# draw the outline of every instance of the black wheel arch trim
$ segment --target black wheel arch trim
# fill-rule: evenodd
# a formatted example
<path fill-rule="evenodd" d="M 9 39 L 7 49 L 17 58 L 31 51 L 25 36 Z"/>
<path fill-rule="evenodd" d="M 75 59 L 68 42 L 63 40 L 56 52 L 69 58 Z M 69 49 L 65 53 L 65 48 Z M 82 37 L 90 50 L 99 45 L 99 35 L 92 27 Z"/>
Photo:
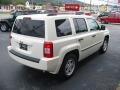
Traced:
<path fill-rule="evenodd" d="M 0 24 L 5 23 L 10 27 L 12 27 L 10 22 L 6 20 L 2 20 L 1 22 L 0 20 Z"/>

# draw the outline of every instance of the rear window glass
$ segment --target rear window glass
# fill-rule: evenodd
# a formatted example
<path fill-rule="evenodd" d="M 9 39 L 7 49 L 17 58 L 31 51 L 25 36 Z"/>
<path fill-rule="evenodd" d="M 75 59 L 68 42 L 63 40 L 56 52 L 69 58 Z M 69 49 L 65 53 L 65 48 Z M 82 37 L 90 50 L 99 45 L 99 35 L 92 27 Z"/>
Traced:
<path fill-rule="evenodd" d="M 59 19 L 61 20 L 56 20 L 55 23 L 57 35 L 58 37 L 70 35 L 72 34 L 71 26 L 69 20 L 67 19 Z"/>
<path fill-rule="evenodd" d="M 44 38 L 45 36 L 45 22 L 42 20 L 36 20 L 22 19 L 17 19 L 14 24 L 13 28 L 13 32 L 18 34 L 30 36 Z"/>

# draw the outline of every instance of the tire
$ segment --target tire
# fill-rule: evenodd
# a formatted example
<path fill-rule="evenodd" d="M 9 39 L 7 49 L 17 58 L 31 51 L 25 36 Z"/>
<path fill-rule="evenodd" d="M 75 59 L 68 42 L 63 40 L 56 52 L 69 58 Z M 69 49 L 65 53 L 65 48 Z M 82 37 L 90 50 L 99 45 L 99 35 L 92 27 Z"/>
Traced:
<path fill-rule="evenodd" d="M 107 24 L 109 23 L 105 21 L 101 21 L 101 24 Z"/>
<path fill-rule="evenodd" d="M 70 53 L 69 55 L 68 53 L 67 57 L 66 55 L 64 59 L 59 73 L 60 77 L 62 77 L 62 79 L 66 79 L 70 78 L 76 71 L 78 62 L 77 64 L 78 61 L 77 58 L 75 54 Z"/>
<path fill-rule="evenodd" d="M 101 24 L 105 24 L 105 22 L 103 21 L 101 21 Z"/>
<path fill-rule="evenodd" d="M 0 26 L 0 30 L 3 32 L 5 32 L 9 30 L 9 27 L 7 23 L 1 23 Z"/>
<path fill-rule="evenodd" d="M 108 22 L 105 22 L 105 24 L 108 24 Z"/>
<path fill-rule="evenodd" d="M 107 38 L 105 38 L 102 46 L 101 47 L 99 51 L 101 52 L 99 53 L 105 53 L 107 51 L 108 47 L 109 39 Z"/>

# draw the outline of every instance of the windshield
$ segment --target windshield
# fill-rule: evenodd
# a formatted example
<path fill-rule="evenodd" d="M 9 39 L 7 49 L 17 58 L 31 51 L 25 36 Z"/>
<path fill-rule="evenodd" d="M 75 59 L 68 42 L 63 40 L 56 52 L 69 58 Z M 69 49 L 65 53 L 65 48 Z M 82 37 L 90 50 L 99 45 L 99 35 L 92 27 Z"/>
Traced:
<path fill-rule="evenodd" d="M 14 24 L 13 27 L 13 32 L 18 34 L 30 36 L 44 38 L 45 36 L 45 22 L 42 20 L 36 20 L 22 19 L 17 19 Z"/>
<path fill-rule="evenodd" d="M 20 12 L 16 12 L 15 14 L 16 16 L 23 15 L 24 15 L 24 13 L 19 11 Z"/>

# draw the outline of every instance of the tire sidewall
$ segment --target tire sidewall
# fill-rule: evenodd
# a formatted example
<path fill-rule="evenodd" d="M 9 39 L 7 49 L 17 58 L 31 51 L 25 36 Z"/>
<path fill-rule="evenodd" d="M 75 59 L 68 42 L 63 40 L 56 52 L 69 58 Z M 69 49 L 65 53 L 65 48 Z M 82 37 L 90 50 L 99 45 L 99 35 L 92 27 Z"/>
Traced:
<path fill-rule="evenodd" d="M 102 46 L 100 50 L 101 53 L 105 53 L 106 52 L 108 48 L 108 44 L 109 40 L 106 38 L 105 38 Z M 107 42 L 107 47 L 105 51 L 104 49 L 104 43 Z"/>
<path fill-rule="evenodd" d="M 3 33 L 4 32 L 8 31 L 9 28 L 7 24 L 5 23 L 1 23 L 0 25 L 0 29 Z M 6 30 L 2 30 L 1 27 L 3 25 L 7 26 L 6 27 Z"/>
<path fill-rule="evenodd" d="M 69 54 L 66 56 L 65 57 L 62 64 L 59 74 L 64 78 L 66 79 L 72 77 L 70 76 L 74 76 L 72 75 L 76 72 L 77 66 L 78 63 L 76 62 L 78 62 L 77 59 L 76 55 L 72 54 Z M 74 60 L 75 64 L 75 66 L 74 70 L 72 74 L 68 76 L 67 74 L 66 76 L 65 67 L 68 61 L 69 60 L 71 59 Z"/>

